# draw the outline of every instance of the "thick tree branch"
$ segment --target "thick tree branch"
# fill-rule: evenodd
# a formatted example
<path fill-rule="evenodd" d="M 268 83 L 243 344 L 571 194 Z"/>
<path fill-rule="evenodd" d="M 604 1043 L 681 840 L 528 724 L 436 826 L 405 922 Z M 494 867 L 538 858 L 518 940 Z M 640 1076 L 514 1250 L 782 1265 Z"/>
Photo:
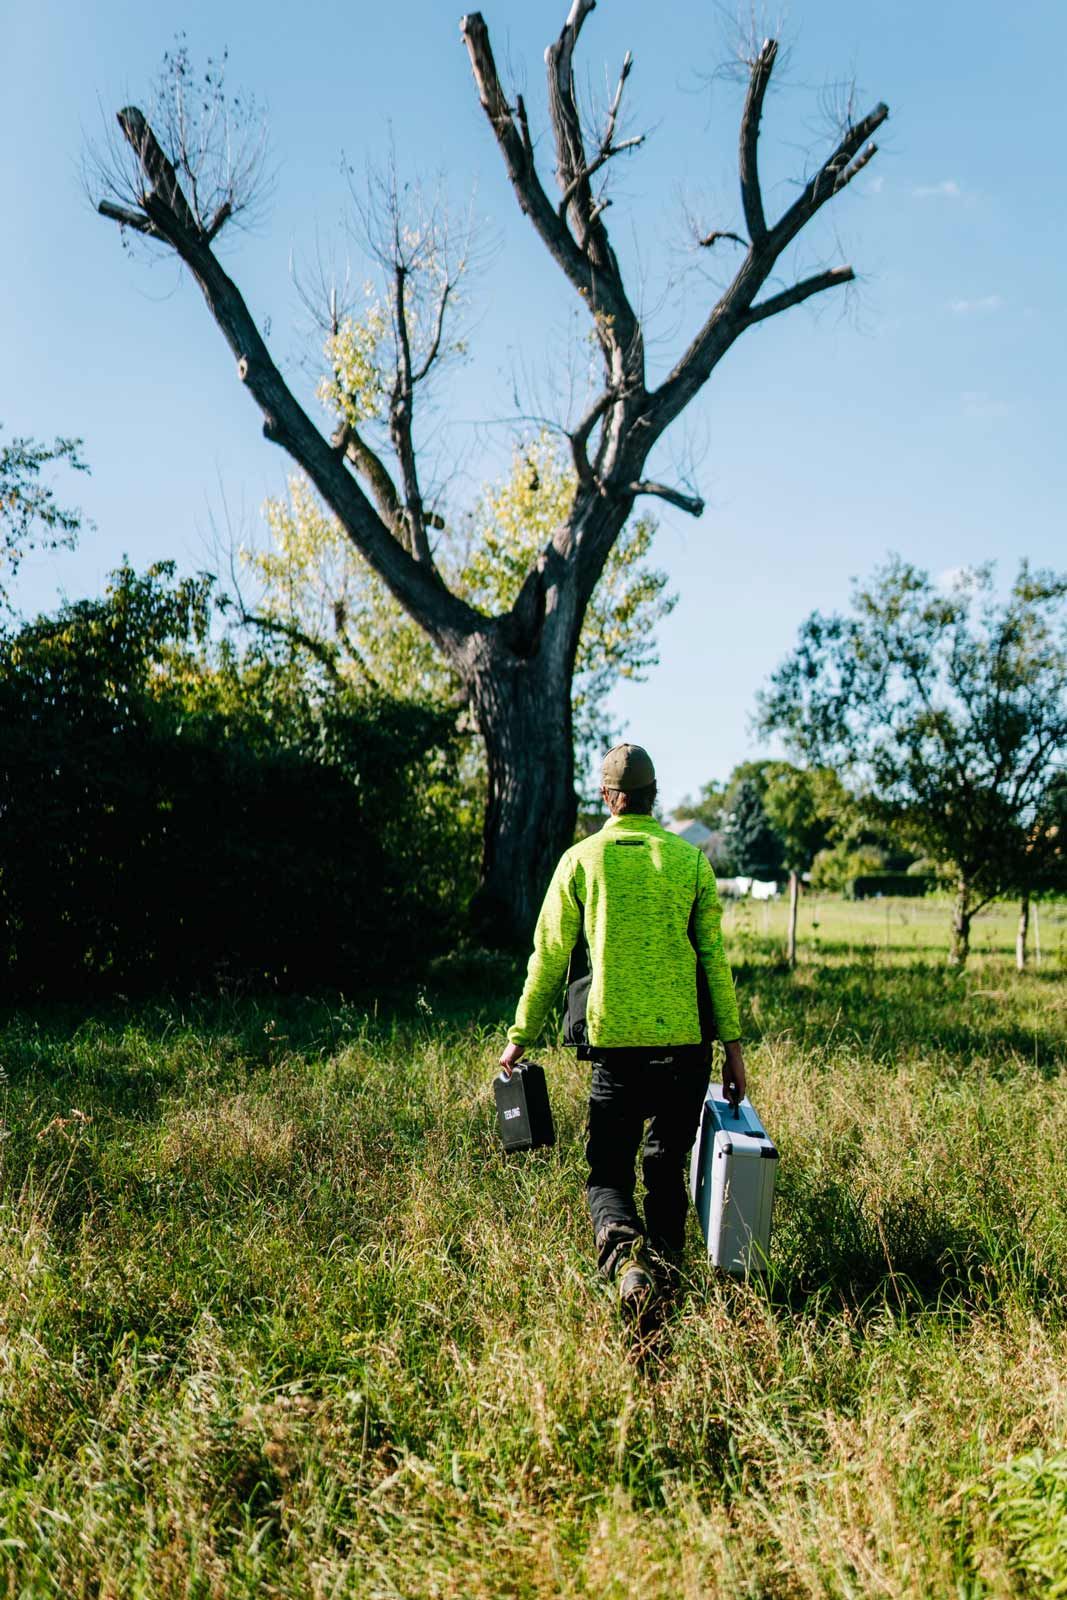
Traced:
<path fill-rule="evenodd" d="M 876 144 L 863 149 L 874 132 L 889 117 L 888 107 L 880 102 L 866 117 L 849 129 L 833 153 L 808 182 L 797 199 L 774 226 L 769 242 L 776 258 L 824 204 L 843 189 L 877 152 Z"/>
<path fill-rule="evenodd" d="M 583 139 L 574 82 L 573 57 L 583 23 L 595 6 L 595 0 L 574 0 L 559 38 L 546 52 L 549 115 L 556 146 L 558 182 L 567 205 L 559 207 L 561 219 L 569 210 L 578 245 L 592 267 L 598 295 L 610 320 L 597 318 L 597 332 L 611 367 L 633 372 L 633 357 L 644 353 L 637 350 L 641 330 L 625 291 L 621 271 L 600 216 L 607 202 L 594 203 L 589 179 L 612 154 L 610 143 L 623 86 L 633 61 L 627 57 L 609 119 L 606 154 L 603 148 L 594 162 L 589 162 Z"/>
<path fill-rule="evenodd" d="M 627 493 L 634 496 L 645 495 L 657 496 L 695 517 L 701 517 L 705 508 L 705 503 L 702 497 L 688 494 L 652 480 L 641 480 L 628 484 Z"/>
<path fill-rule="evenodd" d="M 469 56 L 479 96 L 503 156 L 508 176 L 522 211 L 529 216 L 548 251 L 584 301 L 593 318 L 609 375 L 616 382 L 625 374 L 644 389 L 644 354 L 640 326 L 627 298 L 618 267 L 602 224 L 595 218 L 587 224 L 582 242 L 577 242 L 548 197 L 536 170 L 524 103 L 520 96 L 517 105 L 518 129 L 501 85 L 486 25 L 480 13 L 470 13 L 461 21 L 461 33 Z M 576 0 L 560 40 L 547 53 L 550 101 L 557 137 L 573 155 L 573 168 L 561 160 L 563 190 L 587 165 L 573 106 L 573 83 L 567 68 L 580 25 L 592 7 L 591 0 Z"/>
<path fill-rule="evenodd" d="M 367 443 L 353 426 L 347 422 L 340 425 L 331 438 L 333 449 L 348 459 L 370 486 L 379 514 L 400 542 L 404 540 L 403 506 L 392 478 L 380 457 Z M 424 509 L 423 518 L 425 527 L 443 531 L 445 521 L 438 513 Z"/>
<path fill-rule="evenodd" d="M 815 295 L 831 288 L 844 285 L 854 280 L 855 274 L 850 265 L 830 269 L 799 282 L 788 289 L 772 296 L 751 306 L 743 319 L 744 326 L 750 326 L 802 302 Z"/>
<path fill-rule="evenodd" d="M 562 192 L 576 191 L 581 185 L 588 166 L 574 91 L 573 72 L 573 55 L 584 20 L 595 7 L 596 0 L 572 0 L 571 9 L 558 39 L 546 52 L 550 117 L 557 150 L 557 173 Z M 577 207 L 579 226 L 588 210 L 589 197 L 587 189 L 579 198 L 586 203 Z"/>
<path fill-rule="evenodd" d="M 127 107 L 118 120 L 139 158 L 151 189 L 142 197 L 146 215 L 190 269 L 218 326 L 237 360 L 238 374 L 263 412 L 265 437 L 282 446 L 305 471 L 350 538 L 405 608 L 449 655 L 461 651 L 470 635 L 484 627 L 485 618 L 445 588 L 435 571 L 414 560 L 375 511 L 339 455 L 310 420 L 278 370 L 240 292 L 203 240 L 189 233 L 187 221 L 191 213 L 183 197 L 174 206 L 166 199 L 173 172 L 139 110 Z"/>
<path fill-rule="evenodd" d="M 882 102 L 850 130 L 772 229 L 766 227 L 758 185 L 757 164 L 759 117 L 775 53 L 768 40 L 753 63 L 741 134 L 742 196 L 752 240 L 743 263 L 674 369 L 651 398 L 645 412 L 649 443 L 654 441 L 695 396 L 743 329 L 814 294 L 852 278 L 851 268 L 838 269 L 836 277 L 825 272 L 757 305 L 756 297 L 775 267 L 778 257 L 822 206 L 840 192 L 876 153 L 876 146 L 867 144 L 871 134 L 888 117 L 888 109 Z"/>
<path fill-rule="evenodd" d="M 202 230 L 179 184 L 174 167 L 165 154 L 140 110 L 133 106 L 125 108 L 118 113 L 118 122 L 124 135 L 137 157 L 144 176 L 151 189 L 151 195 L 171 213 L 176 224 L 192 240 L 201 240 Z"/>
<path fill-rule="evenodd" d="M 758 142 L 764 98 L 775 62 L 778 48 L 776 39 L 766 39 L 753 63 L 741 123 L 739 161 L 742 202 L 751 244 L 758 249 L 763 244 L 767 231 L 758 172 Z"/>
<path fill-rule="evenodd" d="M 354 426 L 346 422 L 338 427 L 331 439 L 332 448 L 348 459 L 369 485 L 380 516 L 392 533 L 400 542 L 404 543 L 403 509 L 399 494 L 391 476 L 380 457 L 365 441 Z"/>

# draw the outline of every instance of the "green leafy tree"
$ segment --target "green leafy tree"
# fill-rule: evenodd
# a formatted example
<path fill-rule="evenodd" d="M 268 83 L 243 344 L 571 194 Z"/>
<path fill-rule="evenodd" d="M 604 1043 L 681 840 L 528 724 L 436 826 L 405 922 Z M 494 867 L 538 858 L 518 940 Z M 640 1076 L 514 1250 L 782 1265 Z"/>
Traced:
<path fill-rule="evenodd" d="M 961 967 L 967 959 L 972 918 L 994 896 L 1015 892 L 1054 857 L 1059 844 L 1054 824 L 1043 822 L 1061 780 L 1067 739 L 1067 577 L 1031 570 L 1024 561 L 1007 599 L 998 599 L 990 565 L 962 572 L 947 591 L 902 559 L 894 558 L 867 583 L 855 585 L 851 616 L 812 614 L 802 626 L 797 649 L 779 666 L 759 701 L 762 730 L 779 732 L 799 757 L 828 762 L 851 779 L 868 814 L 951 872 L 955 887 L 950 960 Z"/>
<path fill-rule="evenodd" d="M 740 116 L 738 217 L 704 232 L 704 247 L 737 255 L 677 350 L 649 370 L 641 300 L 632 294 L 607 226 L 612 163 L 643 140 L 617 136 L 630 56 L 603 111 L 579 103 L 578 41 L 596 0 L 574 0 L 547 54 L 547 108 L 559 194 L 550 198 L 524 95 L 505 91 L 483 15 L 471 11 L 460 23 L 475 88 L 516 201 L 587 319 L 594 358 L 587 387 L 558 404 L 553 422 L 568 441 L 574 471 L 563 513 L 543 543 L 514 564 L 503 550 L 492 612 L 470 602 L 437 557 L 438 507 L 429 476 L 428 398 L 443 367 L 466 343 L 454 320 L 472 255 L 469 234 L 392 174 L 354 197 L 376 284 L 357 306 L 329 281 L 309 300 L 331 343 L 324 392 L 334 425 L 322 430 L 287 383 L 253 312 L 214 249 L 218 236 L 255 198 L 263 131 L 214 70 L 195 82 L 183 52 L 176 52 L 149 112 L 128 104 L 116 114 L 122 139 L 97 159 L 101 212 L 131 236 L 176 254 L 202 292 L 265 431 L 307 477 L 349 539 L 454 673 L 487 750 L 484 849 L 476 918 L 489 933 L 525 940 L 551 872 L 574 833 L 576 813 L 572 679 L 588 610 L 640 497 L 656 496 L 697 517 L 705 504 L 690 486 L 664 483 L 655 466 L 662 442 L 741 336 L 811 299 L 851 283 L 851 266 L 825 266 L 782 286 L 775 274 L 824 207 L 836 203 L 877 152 L 871 138 L 889 115 L 883 103 L 856 119 L 846 110 L 830 150 L 778 210 L 768 210 L 760 179 L 760 136 L 779 45 L 768 37 L 747 53 L 748 86 Z"/>
<path fill-rule="evenodd" d="M 1021 828 L 1016 838 L 1016 875 L 1020 904 L 1016 943 L 1016 963 L 1019 971 L 1025 970 L 1032 901 L 1034 897 L 1049 894 L 1058 895 L 1067 892 L 1067 771 L 1055 770 L 1042 795 L 1029 828 Z"/>
<path fill-rule="evenodd" d="M 829 767 L 799 768 L 783 761 L 768 768 L 763 798 L 764 813 L 782 848 L 782 863 L 789 874 L 790 902 L 787 938 L 787 958 L 791 967 L 796 965 L 796 934 L 801 875 L 809 871 L 818 852 L 830 846 L 847 826 L 851 806 L 850 797 L 835 772 Z"/>
<path fill-rule="evenodd" d="M 8 594 L 4 580 L 14 576 L 27 552 L 35 546 L 72 548 L 83 521 L 79 510 L 60 505 L 46 476 L 46 469 L 60 462 L 78 473 L 89 470 L 80 454 L 81 440 L 58 438 L 49 446 L 25 437 L 16 437 L 8 444 L 0 445 L 0 605 L 8 605 Z"/>
<path fill-rule="evenodd" d="M 761 879 L 775 878 L 781 867 L 783 858 L 783 846 L 768 817 L 759 785 L 755 778 L 745 776 L 737 786 L 726 821 L 726 832 L 729 851 L 739 873 Z"/>
<path fill-rule="evenodd" d="M 760 815 L 769 775 L 777 763 L 765 758 L 738 763 L 725 781 L 713 780 L 703 786 L 698 801 L 684 800 L 674 813 L 677 818 L 697 818 L 713 832 L 713 841 L 705 846 L 718 872 L 727 875 L 761 875 L 741 863 L 735 846 L 736 832 L 732 818 L 741 800 L 741 825 L 747 832 L 751 821 L 758 834 L 755 848 L 744 853 L 743 860 L 756 859 L 764 865 L 769 861 L 779 861 L 780 857 L 773 844 L 758 842 L 759 830 L 765 826 L 766 814 Z"/>

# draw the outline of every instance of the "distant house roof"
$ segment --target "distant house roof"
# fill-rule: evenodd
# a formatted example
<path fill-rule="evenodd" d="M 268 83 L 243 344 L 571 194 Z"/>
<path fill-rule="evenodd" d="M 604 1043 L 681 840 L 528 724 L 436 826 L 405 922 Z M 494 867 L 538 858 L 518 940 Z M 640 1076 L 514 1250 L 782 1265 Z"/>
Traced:
<path fill-rule="evenodd" d="M 699 819 L 690 818 L 686 819 L 673 819 L 665 824 L 666 829 L 699 848 L 705 846 L 713 837 L 712 831 L 707 828 Z"/>

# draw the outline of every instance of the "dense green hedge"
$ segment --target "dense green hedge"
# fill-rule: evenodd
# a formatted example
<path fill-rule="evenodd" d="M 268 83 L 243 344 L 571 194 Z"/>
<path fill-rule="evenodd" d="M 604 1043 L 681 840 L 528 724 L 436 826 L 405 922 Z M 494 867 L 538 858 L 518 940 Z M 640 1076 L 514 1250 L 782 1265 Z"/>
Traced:
<path fill-rule="evenodd" d="M 124 568 L 103 601 L 79 603 L 0 639 L 0 952 L 9 993 L 43 995 L 194 989 L 220 985 L 355 989 L 446 947 L 470 886 L 471 832 L 447 780 L 450 727 L 440 714 L 411 705 L 315 693 L 279 661 L 238 659 L 209 645 L 210 587 L 202 581 L 178 583 L 166 566 L 141 578 Z"/>
<path fill-rule="evenodd" d="M 861 899 L 878 896 L 921 897 L 936 885 L 932 877 L 914 875 L 906 873 L 877 873 L 858 876 L 851 880 L 849 892 L 852 899 Z"/>

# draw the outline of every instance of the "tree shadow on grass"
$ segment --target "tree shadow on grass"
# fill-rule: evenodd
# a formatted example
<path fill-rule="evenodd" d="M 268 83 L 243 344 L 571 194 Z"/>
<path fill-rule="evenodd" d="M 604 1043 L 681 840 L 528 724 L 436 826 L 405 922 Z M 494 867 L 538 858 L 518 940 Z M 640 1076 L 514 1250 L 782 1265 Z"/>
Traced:
<path fill-rule="evenodd" d="M 1062 976 L 1043 972 L 1019 976 L 1003 962 L 994 972 L 959 976 L 940 963 L 919 960 L 893 966 L 864 958 L 840 964 L 822 962 L 790 971 L 779 964 L 750 962 L 736 968 L 738 989 L 754 1033 L 765 1037 L 786 1034 L 802 1048 L 824 1054 L 853 1047 L 868 1059 L 888 1062 L 915 1056 L 935 1056 L 945 1065 L 966 1071 L 980 1061 L 984 1073 L 1008 1077 L 1023 1062 L 1034 1064 L 1045 1077 L 1055 1077 L 1067 1064 L 1067 1033 Z"/>

